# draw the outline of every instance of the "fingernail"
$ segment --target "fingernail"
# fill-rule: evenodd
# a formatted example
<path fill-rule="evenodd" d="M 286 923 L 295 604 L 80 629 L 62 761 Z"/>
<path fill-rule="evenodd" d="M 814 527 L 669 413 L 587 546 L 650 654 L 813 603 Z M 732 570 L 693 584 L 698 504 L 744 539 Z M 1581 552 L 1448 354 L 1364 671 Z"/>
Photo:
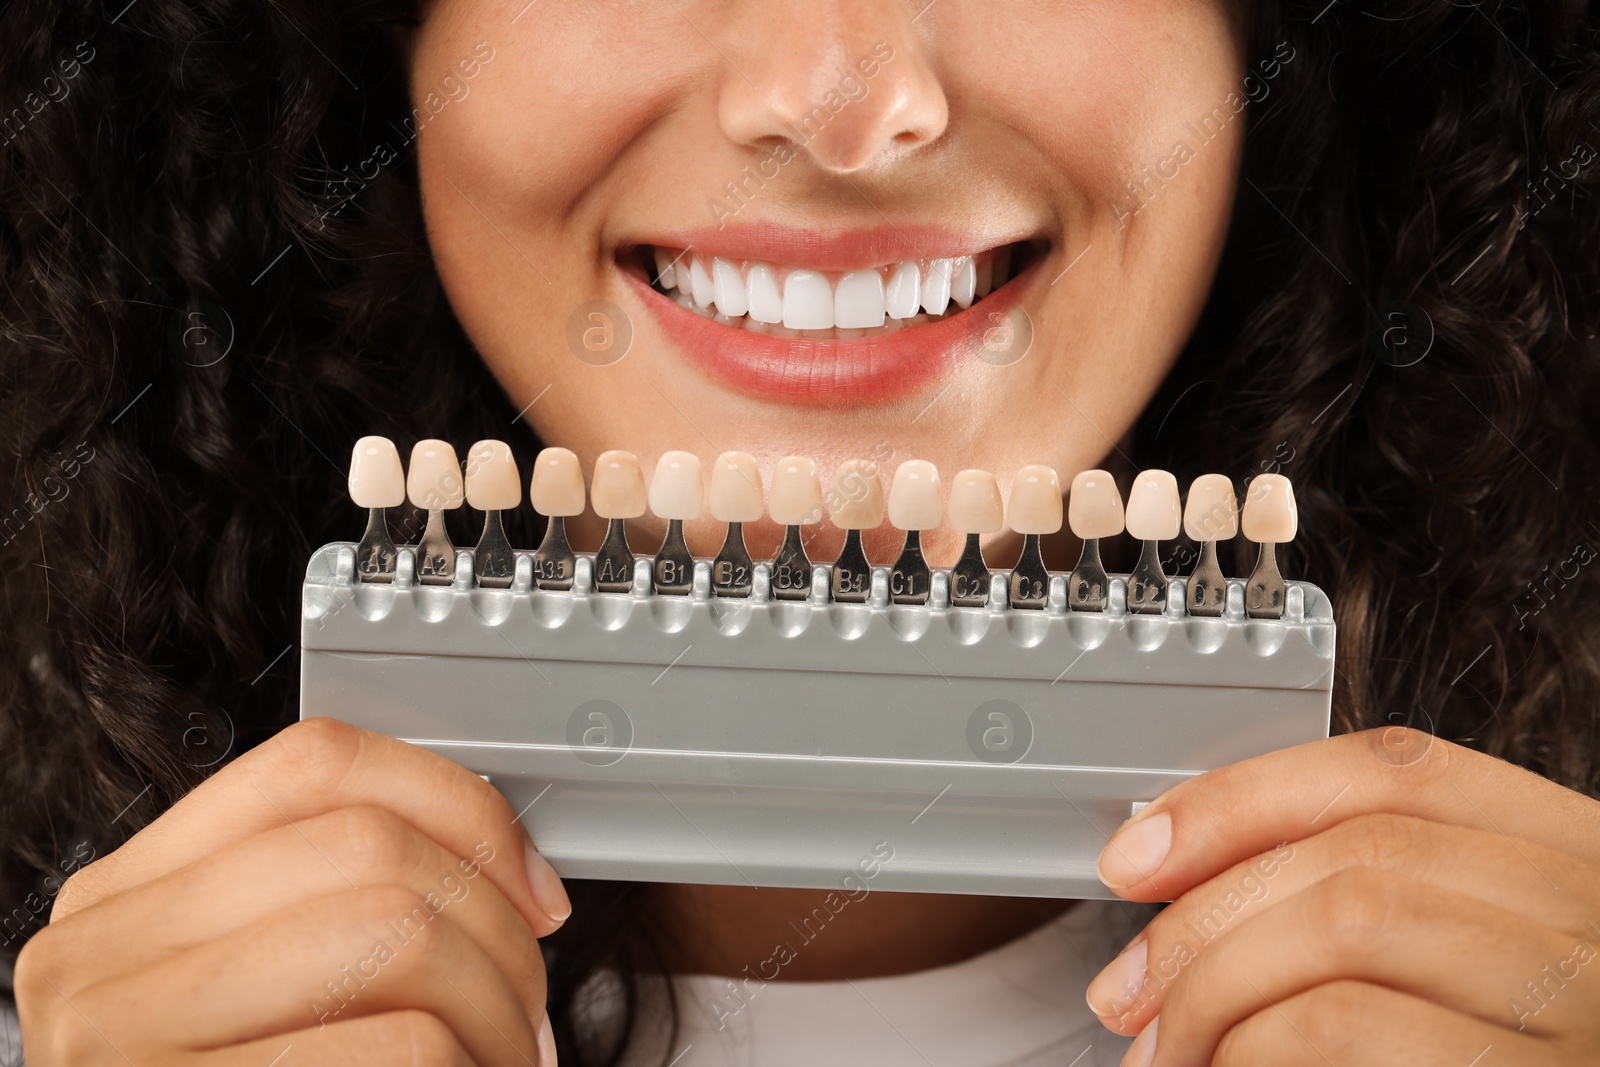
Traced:
<path fill-rule="evenodd" d="M 1125 888 L 1154 875 L 1165 860 L 1171 845 L 1171 814 L 1162 812 L 1127 826 L 1114 835 L 1102 851 L 1097 864 L 1098 876 L 1105 885 L 1113 889 Z"/>
<path fill-rule="evenodd" d="M 1099 1017 L 1111 1017 L 1126 1014 L 1127 1009 L 1118 1006 L 1131 999 L 1136 1002 L 1146 974 L 1148 950 L 1148 940 L 1140 940 L 1105 967 L 1090 983 L 1086 992 L 1086 1000 L 1091 1010 Z"/>
<path fill-rule="evenodd" d="M 531 838 L 525 835 L 525 863 L 530 889 L 536 903 L 552 921 L 559 923 L 564 921 L 572 914 L 570 901 L 559 876 L 539 852 Z"/>
<path fill-rule="evenodd" d="M 1122 1062 L 1122 1067 L 1149 1067 L 1155 1055 L 1159 1015 L 1138 1035 L 1130 1046 Z"/>
<path fill-rule="evenodd" d="M 543 1017 L 537 1037 L 538 1051 L 538 1067 L 557 1067 L 557 1053 L 550 1019 L 547 1011 Z"/>

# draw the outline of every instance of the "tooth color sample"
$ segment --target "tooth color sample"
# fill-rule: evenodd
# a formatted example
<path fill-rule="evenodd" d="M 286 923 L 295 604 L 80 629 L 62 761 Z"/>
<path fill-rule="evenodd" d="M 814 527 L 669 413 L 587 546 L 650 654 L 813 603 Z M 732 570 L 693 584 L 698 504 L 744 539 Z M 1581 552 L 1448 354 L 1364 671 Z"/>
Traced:
<path fill-rule="evenodd" d="M 464 499 L 464 488 L 460 466 L 453 448 L 448 442 L 436 439 L 426 439 L 416 443 L 412 450 L 407 478 L 407 497 L 414 506 L 428 510 L 446 510 L 460 508 Z"/>
<path fill-rule="evenodd" d="M 602 453 L 596 460 L 591 488 L 591 501 L 594 511 L 599 517 L 609 519 L 628 519 L 643 516 L 647 506 L 647 490 L 640 462 L 633 453 L 622 450 L 609 450 Z"/>
<path fill-rule="evenodd" d="M 716 521 L 747 523 L 760 519 L 763 509 L 763 492 L 761 475 L 755 459 L 747 453 L 734 451 L 720 454 L 712 469 L 708 494 L 708 509 Z"/>
<path fill-rule="evenodd" d="M 1236 498 L 1231 480 L 1220 474 L 1205 474 L 1196 478 L 1191 485 L 1184 513 L 1184 532 L 1191 539 L 1198 542 L 1232 539 L 1238 532 L 1238 511 Z"/>
<path fill-rule="evenodd" d="M 686 520 L 698 518 L 703 506 L 702 464 L 695 454 L 684 451 L 668 451 L 658 459 L 649 487 L 648 498 L 650 510 L 660 518 Z"/>
<path fill-rule="evenodd" d="M 1112 537 L 1124 530 L 1124 512 L 1122 499 L 1112 476 L 1105 470 L 1084 471 L 1075 476 L 1071 486 L 1068 513 L 1069 526 L 1074 534 L 1082 539 Z"/>
<path fill-rule="evenodd" d="M 1291 483 L 1286 476 L 1274 474 L 1263 474 L 1253 478 L 1248 487 L 1242 518 L 1243 535 L 1252 542 L 1281 544 L 1292 541 L 1297 531 L 1297 511 Z"/>
<path fill-rule="evenodd" d="M 1181 526 L 1181 510 L 1179 490 L 1175 477 L 1169 472 L 1161 470 L 1147 470 L 1139 473 L 1134 480 L 1126 507 L 1125 518 L 1126 532 L 1137 540 L 1170 540 L 1177 537 Z"/>
<path fill-rule="evenodd" d="M 814 461 L 807 458 L 790 456 L 780 460 L 774 470 L 768 504 L 769 513 L 774 522 L 786 526 L 819 523 L 824 513 L 823 495 L 818 469 Z"/>
<path fill-rule="evenodd" d="M 830 516 L 835 526 L 846 530 L 875 528 L 883 523 L 885 515 L 885 500 L 878 465 L 869 460 L 845 460 L 836 471 L 830 508 Z"/>
<path fill-rule="evenodd" d="M 792 329 L 826 329 L 834 326 L 834 299 L 832 289 L 826 277 L 818 272 L 806 270 L 791 270 L 785 280 L 783 287 L 783 326 Z"/>
<path fill-rule="evenodd" d="M 536 512 L 549 517 L 567 517 L 581 514 L 584 508 L 585 499 L 583 478 L 578 459 L 574 453 L 564 448 L 550 447 L 542 450 L 536 458 L 530 483 L 529 498 Z"/>
<path fill-rule="evenodd" d="M 392 441 L 380 436 L 367 436 L 358 440 L 353 447 L 349 479 L 349 491 L 353 502 L 360 508 L 391 508 L 400 506 L 405 502 L 406 484 L 398 452 Z"/>
<path fill-rule="evenodd" d="M 1062 495 L 1056 470 L 1044 465 L 1027 465 L 1018 471 L 1012 485 L 1008 511 L 1011 528 L 1024 535 L 1044 535 L 1054 533 L 1061 528 L 1063 517 Z"/>
<path fill-rule="evenodd" d="M 466 500 L 471 507 L 485 511 L 502 511 L 516 509 L 521 502 L 521 481 L 515 460 L 508 445 L 497 440 L 482 440 L 474 444 L 469 451 L 466 472 Z"/>
<path fill-rule="evenodd" d="M 949 512 L 951 525 L 959 534 L 1000 532 L 1003 525 L 1003 503 L 997 480 L 990 471 L 967 469 L 957 473 L 951 482 Z"/>
<path fill-rule="evenodd" d="M 934 529 L 940 525 L 943 511 L 941 485 L 937 469 L 930 461 L 910 460 L 898 465 L 892 480 L 887 507 L 889 521 L 895 528 L 908 531 L 920 531 Z"/>

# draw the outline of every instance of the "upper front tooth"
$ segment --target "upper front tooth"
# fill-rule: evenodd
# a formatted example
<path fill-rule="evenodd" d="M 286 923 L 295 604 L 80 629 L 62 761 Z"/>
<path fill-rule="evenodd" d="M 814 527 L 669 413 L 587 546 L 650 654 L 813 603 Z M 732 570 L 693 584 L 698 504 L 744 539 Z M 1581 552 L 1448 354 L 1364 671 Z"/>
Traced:
<path fill-rule="evenodd" d="M 916 315 L 920 302 L 920 276 L 916 263 L 906 260 L 896 268 L 891 276 L 885 291 L 885 305 L 887 316 L 896 319 L 905 319 Z"/>
<path fill-rule="evenodd" d="M 674 288 L 677 283 L 675 266 L 673 260 L 669 258 L 665 250 L 658 248 L 653 248 L 653 254 L 659 282 L 663 288 L 668 289 Z"/>
<path fill-rule="evenodd" d="M 717 256 L 713 261 L 714 298 L 719 311 L 731 317 L 745 316 L 749 306 L 745 282 L 736 265 Z"/>
<path fill-rule="evenodd" d="M 976 275 L 973 256 L 961 256 L 954 260 L 951 277 L 950 297 L 962 308 L 969 307 L 973 300 L 976 288 Z"/>
<path fill-rule="evenodd" d="M 749 268 L 747 280 L 747 301 L 750 317 L 759 323 L 776 324 L 784 320 L 784 300 L 771 267 L 757 263 Z"/>
<path fill-rule="evenodd" d="M 878 269 L 849 271 L 839 280 L 834 297 L 834 324 L 841 328 L 856 329 L 882 326 L 885 318 L 885 293 L 882 277 Z"/>
<path fill-rule="evenodd" d="M 992 283 L 994 288 L 998 289 L 1008 281 L 1010 276 L 1011 246 L 1003 246 L 994 252 L 992 259 L 993 265 L 993 272 Z"/>
<path fill-rule="evenodd" d="M 706 308 L 714 302 L 714 284 L 703 257 L 694 256 L 690 268 L 690 286 L 692 299 L 699 308 Z"/>
<path fill-rule="evenodd" d="M 923 309 L 932 315 L 942 314 L 948 305 L 951 296 L 952 262 L 948 257 L 930 260 L 926 274 L 922 279 L 920 298 Z"/>
<path fill-rule="evenodd" d="M 811 270 L 795 270 L 790 272 L 785 280 L 783 291 L 783 326 L 792 329 L 826 329 L 834 326 L 834 301 L 832 289 L 824 275 Z"/>

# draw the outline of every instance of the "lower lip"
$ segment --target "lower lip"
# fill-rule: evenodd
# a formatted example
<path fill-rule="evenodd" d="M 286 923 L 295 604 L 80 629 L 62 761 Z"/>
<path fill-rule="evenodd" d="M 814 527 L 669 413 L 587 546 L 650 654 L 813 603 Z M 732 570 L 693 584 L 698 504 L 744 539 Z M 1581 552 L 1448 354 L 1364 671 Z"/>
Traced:
<path fill-rule="evenodd" d="M 1000 288 L 959 313 L 942 320 L 864 338 L 815 340 L 776 337 L 724 325 L 693 312 L 653 289 L 640 269 L 625 267 L 624 272 L 669 339 L 680 349 L 687 362 L 720 384 L 742 394 L 769 401 L 820 406 L 845 402 L 882 402 L 910 395 L 957 371 L 981 349 L 984 332 L 1020 302 L 1020 294 L 1038 265 L 1036 261 Z"/>

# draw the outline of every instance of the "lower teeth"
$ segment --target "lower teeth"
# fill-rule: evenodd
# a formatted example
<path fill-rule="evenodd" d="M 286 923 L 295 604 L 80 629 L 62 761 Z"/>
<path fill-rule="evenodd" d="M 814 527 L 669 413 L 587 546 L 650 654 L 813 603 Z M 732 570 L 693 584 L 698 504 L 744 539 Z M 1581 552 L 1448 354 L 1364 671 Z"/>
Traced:
<path fill-rule="evenodd" d="M 876 336 L 896 331 L 903 328 L 942 320 L 963 310 L 953 302 L 943 314 L 933 316 L 924 312 L 907 319 L 886 318 L 883 326 L 870 328 L 838 328 L 795 330 L 778 323 L 770 324 L 759 322 L 746 315 L 733 317 L 714 311 L 712 307 L 700 308 L 690 297 L 679 292 L 662 293 L 690 311 L 732 328 L 786 338 L 818 340 L 835 339 L 853 339 Z M 662 289 L 655 287 L 658 294 Z"/>

